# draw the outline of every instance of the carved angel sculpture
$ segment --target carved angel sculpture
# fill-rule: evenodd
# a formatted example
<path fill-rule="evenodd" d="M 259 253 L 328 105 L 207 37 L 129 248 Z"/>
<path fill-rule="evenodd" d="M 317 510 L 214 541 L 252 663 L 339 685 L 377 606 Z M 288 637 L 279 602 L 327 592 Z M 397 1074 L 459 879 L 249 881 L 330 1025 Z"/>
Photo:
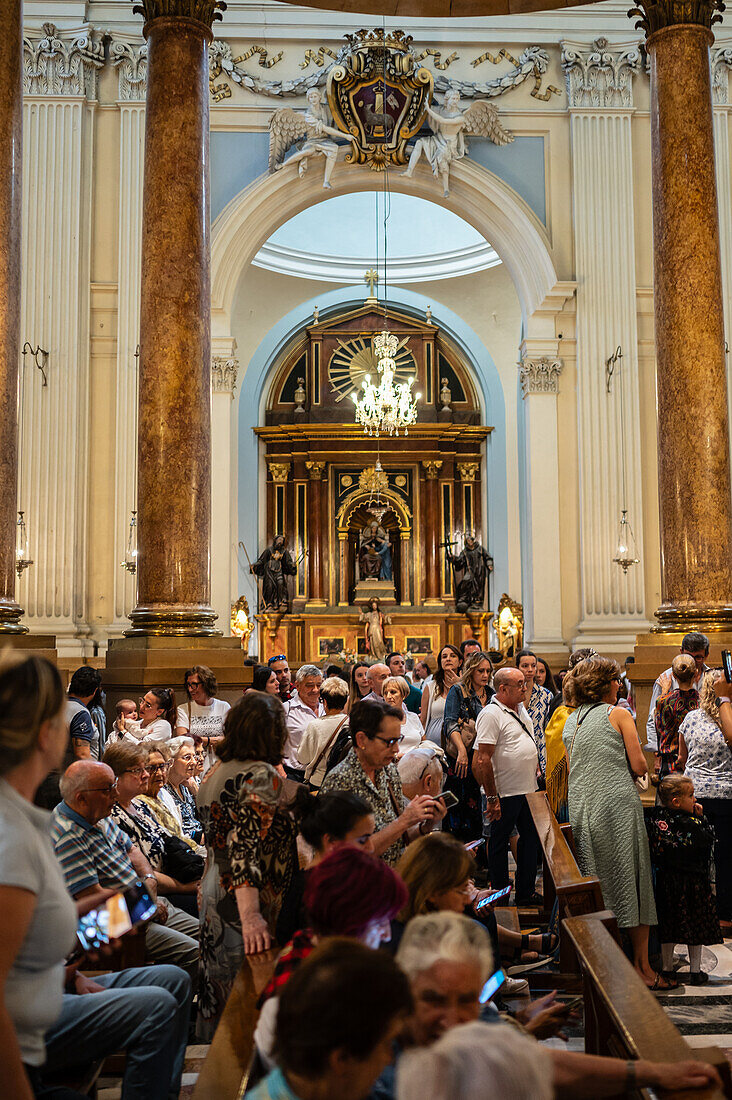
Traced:
<path fill-rule="evenodd" d="M 331 189 L 330 179 L 336 162 L 339 146 L 332 138 L 344 138 L 350 142 L 354 139 L 334 128 L 331 114 L 318 88 L 311 88 L 307 94 L 308 107 L 304 113 L 285 106 L 276 110 L 270 120 L 269 169 L 270 173 L 283 167 L 285 154 L 295 144 L 300 143 L 300 149 L 290 158 L 290 162 L 298 164 L 298 173 L 301 178 L 307 168 L 309 157 L 321 155 L 325 158 L 324 188 Z"/>
<path fill-rule="evenodd" d="M 451 163 L 465 156 L 467 151 L 466 134 L 487 137 L 496 144 L 502 145 L 514 141 L 514 135 L 503 127 L 499 120 L 496 108 L 483 100 L 476 101 L 465 110 L 460 110 L 460 93 L 453 88 L 445 94 L 442 107 L 427 107 L 426 111 L 432 136 L 419 138 L 413 147 L 407 169 L 402 174 L 410 178 L 423 154 L 431 165 L 434 176 L 440 179 L 445 197 L 449 194 L 449 173 Z"/>

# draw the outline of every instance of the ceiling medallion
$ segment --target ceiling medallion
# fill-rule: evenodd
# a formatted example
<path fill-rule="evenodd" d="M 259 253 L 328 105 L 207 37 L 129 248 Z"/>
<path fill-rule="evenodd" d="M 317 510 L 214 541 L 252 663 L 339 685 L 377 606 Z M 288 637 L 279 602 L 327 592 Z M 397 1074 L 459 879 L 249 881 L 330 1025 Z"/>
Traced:
<path fill-rule="evenodd" d="M 349 163 L 368 164 L 373 170 L 381 171 L 388 165 L 403 165 L 407 163 L 406 144 L 419 130 L 433 89 L 434 79 L 430 71 L 419 64 L 411 48 L 412 37 L 399 30 L 386 33 L 382 27 L 345 36 L 348 44 L 338 63 L 330 71 L 327 83 L 328 102 L 336 127 L 346 134 L 351 135 L 352 147 L 346 158 Z"/>
<path fill-rule="evenodd" d="M 372 343 L 379 375 L 378 384 L 373 383 L 369 374 L 365 375 L 360 396 L 355 392 L 351 395 L 355 406 L 356 422 L 363 425 L 365 434 L 379 436 L 382 432 L 389 435 L 408 434 L 408 426 L 417 421 L 417 401 L 422 397 L 419 392 L 413 396 L 411 391 L 415 378 L 411 376 L 403 383 L 396 383 L 394 377 L 396 366 L 395 357 L 399 344 L 396 336 L 385 330 L 373 337 Z"/>

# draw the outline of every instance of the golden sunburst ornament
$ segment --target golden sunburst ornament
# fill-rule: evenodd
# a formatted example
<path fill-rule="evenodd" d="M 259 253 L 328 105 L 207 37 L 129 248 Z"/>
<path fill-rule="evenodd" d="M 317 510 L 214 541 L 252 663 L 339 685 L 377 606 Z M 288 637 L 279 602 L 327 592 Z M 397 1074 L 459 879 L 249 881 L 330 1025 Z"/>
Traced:
<path fill-rule="evenodd" d="M 328 373 L 330 384 L 337 394 L 336 401 L 340 402 L 356 389 L 360 389 L 367 374 L 374 379 L 378 376 L 378 360 L 369 336 L 359 336 L 346 341 L 339 339 L 339 348 L 334 351 L 329 362 Z M 413 354 L 406 345 L 409 337 L 405 337 L 398 345 L 394 357 L 395 364 L 394 379 L 397 383 L 406 383 L 409 377 L 416 375 L 417 369 Z"/>

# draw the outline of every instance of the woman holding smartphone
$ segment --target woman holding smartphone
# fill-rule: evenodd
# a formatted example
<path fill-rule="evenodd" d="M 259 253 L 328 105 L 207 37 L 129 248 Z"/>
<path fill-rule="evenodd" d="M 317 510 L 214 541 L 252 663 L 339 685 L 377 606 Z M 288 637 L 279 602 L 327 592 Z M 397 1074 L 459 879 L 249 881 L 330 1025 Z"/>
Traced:
<path fill-rule="evenodd" d="M 65 696 L 58 671 L 45 658 L 5 656 L 0 661 L 0 906 L 4 927 L 0 943 L 0 1048 L 3 1052 L 3 1100 L 31 1100 L 41 1087 L 40 1070 L 46 1059 L 44 1035 L 61 1013 L 65 959 L 76 943 L 77 911 L 67 889 L 49 837 L 49 813 L 33 805 L 35 794 L 47 774 L 62 766 L 68 737 L 65 715 Z"/>

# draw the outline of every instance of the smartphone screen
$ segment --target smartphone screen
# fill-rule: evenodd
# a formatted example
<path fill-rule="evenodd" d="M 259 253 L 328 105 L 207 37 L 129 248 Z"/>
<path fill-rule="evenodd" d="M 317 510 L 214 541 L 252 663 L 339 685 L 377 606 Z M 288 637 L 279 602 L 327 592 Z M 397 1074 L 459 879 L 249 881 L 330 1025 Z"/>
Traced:
<path fill-rule="evenodd" d="M 155 913 L 157 906 L 141 882 L 137 882 L 124 889 L 124 897 L 133 926 L 151 918 Z"/>
<path fill-rule="evenodd" d="M 120 892 L 114 894 L 101 906 L 92 910 L 80 918 L 77 930 L 77 937 L 83 951 L 94 950 L 127 933 L 136 925 L 150 918 L 155 913 L 156 905 L 142 884 L 138 882 L 125 889 L 124 893 Z"/>
<path fill-rule="evenodd" d="M 722 650 L 721 656 L 722 656 L 723 667 L 725 679 L 728 683 L 732 683 L 732 654 L 727 650 Z"/>
<path fill-rule="evenodd" d="M 484 1004 L 493 997 L 498 990 L 505 981 L 506 976 L 503 970 L 499 969 L 488 979 L 484 985 L 479 998 L 480 1003 Z"/>
<path fill-rule="evenodd" d="M 447 810 L 453 808 L 459 804 L 459 800 L 453 792 L 448 790 L 443 792 L 439 797 L 444 803 Z"/>
<path fill-rule="evenodd" d="M 509 886 L 493 892 L 478 902 L 475 907 L 476 911 L 497 901 L 505 898 L 510 894 L 511 886 Z"/>

